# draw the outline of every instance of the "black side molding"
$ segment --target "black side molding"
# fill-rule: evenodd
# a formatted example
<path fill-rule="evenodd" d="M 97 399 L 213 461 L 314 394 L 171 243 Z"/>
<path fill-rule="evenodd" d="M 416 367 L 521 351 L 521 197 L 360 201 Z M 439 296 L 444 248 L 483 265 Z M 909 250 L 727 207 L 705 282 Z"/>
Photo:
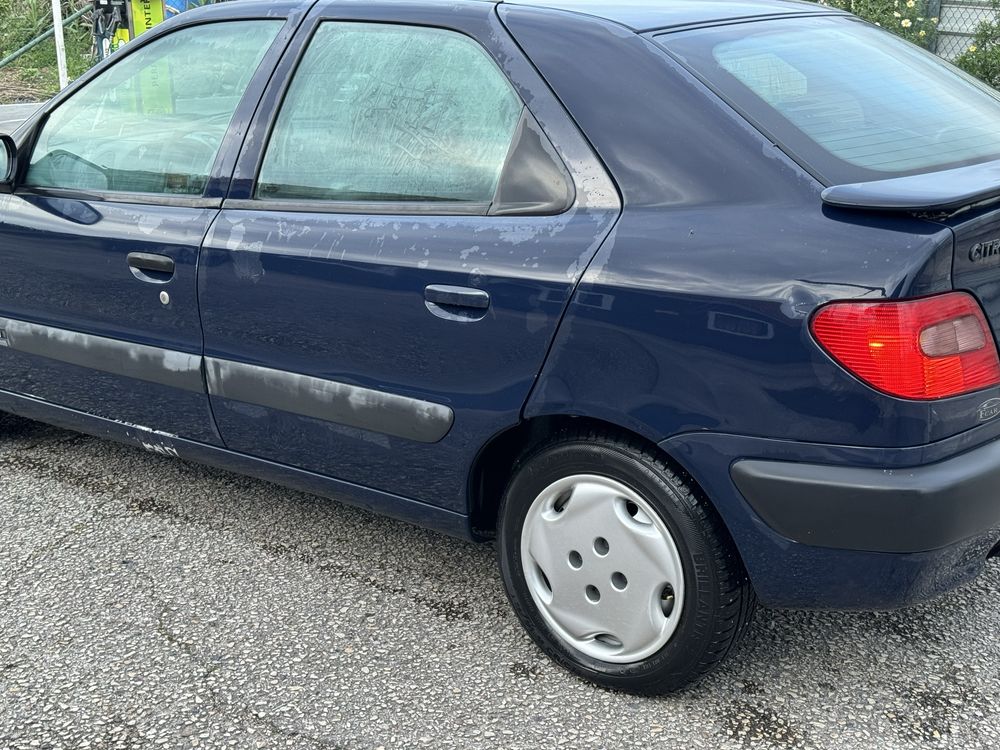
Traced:
<path fill-rule="evenodd" d="M 204 392 L 201 355 L 178 351 L 83 333 L 6 318 L 0 318 L 0 347 L 8 347 L 12 350 L 116 375 L 154 383 L 195 393 Z"/>
<path fill-rule="evenodd" d="M 742 459 L 731 466 L 731 478 L 751 506 L 774 531 L 793 541 L 820 547 L 891 553 L 912 553 L 940 549 L 960 541 L 996 530 L 1000 540 L 1000 440 L 945 461 L 920 467 L 891 470 Z"/>
<path fill-rule="evenodd" d="M 426 443 L 436 443 L 446 436 L 454 423 L 454 412 L 450 407 L 396 394 L 325 379 L 243 363 L 207 357 L 205 361 L 209 395 L 274 409 L 339 424 Z"/>

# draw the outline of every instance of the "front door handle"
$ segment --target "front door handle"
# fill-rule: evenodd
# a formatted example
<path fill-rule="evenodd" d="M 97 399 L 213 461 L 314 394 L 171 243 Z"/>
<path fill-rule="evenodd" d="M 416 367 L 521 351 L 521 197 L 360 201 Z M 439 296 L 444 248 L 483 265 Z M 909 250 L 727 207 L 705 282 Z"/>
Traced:
<path fill-rule="evenodd" d="M 164 255 L 136 252 L 128 253 L 127 260 L 128 265 L 137 279 L 153 283 L 164 283 L 172 278 L 175 270 L 175 263 L 173 259 Z"/>
<path fill-rule="evenodd" d="M 431 285 L 426 287 L 424 291 L 425 303 L 429 311 L 437 317 L 454 322 L 473 322 L 481 320 L 486 316 L 491 303 L 490 295 L 483 290 L 471 288 L 445 285 Z"/>
<path fill-rule="evenodd" d="M 488 309 L 490 305 L 490 297 L 488 293 L 482 290 L 464 287 L 441 285 L 433 285 L 425 287 L 425 301 L 442 306 L 462 307 L 480 310 Z"/>

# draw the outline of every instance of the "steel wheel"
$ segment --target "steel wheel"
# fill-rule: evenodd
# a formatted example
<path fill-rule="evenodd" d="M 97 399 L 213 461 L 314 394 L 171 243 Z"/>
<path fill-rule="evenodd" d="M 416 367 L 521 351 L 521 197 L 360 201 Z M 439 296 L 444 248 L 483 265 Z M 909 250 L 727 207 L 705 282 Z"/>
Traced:
<path fill-rule="evenodd" d="M 526 513 L 520 540 L 525 581 L 533 601 L 549 627 L 572 648 L 600 661 L 623 664 L 640 661 L 657 652 L 672 638 L 682 614 L 684 599 L 683 567 L 676 543 L 657 511 L 637 493 L 619 481 L 601 476 L 582 474 L 564 477 L 546 487 L 535 499 Z"/>

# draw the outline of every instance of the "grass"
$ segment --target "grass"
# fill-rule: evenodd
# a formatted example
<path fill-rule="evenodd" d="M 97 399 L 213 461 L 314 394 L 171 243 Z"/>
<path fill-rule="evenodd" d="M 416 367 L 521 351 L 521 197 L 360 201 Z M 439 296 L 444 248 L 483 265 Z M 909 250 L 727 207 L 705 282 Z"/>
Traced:
<path fill-rule="evenodd" d="M 54 39 L 50 38 L 7 67 L 0 69 L 0 104 L 40 101 L 51 96 L 58 91 L 58 74 Z M 0 0 L 0 58 L 5 57 L 52 26 L 51 0 Z M 84 73 L 92 64 L 89 13 L 85 15 L 65 29 L 68 73 L 71 79 Z M 65 17 L 88 4 L 87 0 L 63 0 L 62 6 Z"/>

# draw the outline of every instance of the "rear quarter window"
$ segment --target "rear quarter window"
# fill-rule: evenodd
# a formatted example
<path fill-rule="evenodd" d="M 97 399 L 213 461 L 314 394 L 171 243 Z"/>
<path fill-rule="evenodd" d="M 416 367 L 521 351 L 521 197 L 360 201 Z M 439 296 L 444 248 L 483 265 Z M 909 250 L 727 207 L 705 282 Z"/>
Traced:
<path fill-rule="evenodd" d="M 849 17 L 818 17 L 762 21 L 660 35 L 656 41 L 825 183 L 832 184 L 877 180 L 968 165 L 1000 158 L 1000 102 L 996 92 L 929 53 L 882 30 Z"/>

